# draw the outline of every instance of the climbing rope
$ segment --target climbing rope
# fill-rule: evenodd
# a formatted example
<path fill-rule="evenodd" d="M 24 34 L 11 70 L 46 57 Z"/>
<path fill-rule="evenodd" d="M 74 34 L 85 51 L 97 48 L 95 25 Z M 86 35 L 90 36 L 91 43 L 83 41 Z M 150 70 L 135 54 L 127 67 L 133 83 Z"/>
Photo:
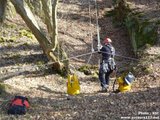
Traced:
<path fill-rule="evenodd" d="M 99 18 L 98 20 L 99 14 L 98 7 L 97 0 L 95 0 L 95 4 L 96 14 L 96 20 L 97 34 L 97 39 L 98 43 L 97 48 L 98 46 L 98 53 L 100 50 L 100 45 L 101 47 L 100 38 L 99 25 Z M 98 68 L 100 68 L 100 57 L 98 60 Z"/>
<path fill-rule="evenodd" d="M 90 25 L 90 40 L 92 41 L 91 46 L 91 51 L 93 52 L 94 51 L 93 44 L 93 37 L 92 30 L 91 26 L 92 28 L 92 23 L 91 10 L 91 4 L 90 0 L 89 1 L 89 14 L 90 18 L 89 16 L 90 20 L 89 19 L 90 23 L 89 21 Z M 92 57 L 92 52 L 88 60 L 87 64 L 89 64 L 90 61 Z"/>
<path fill-rule="evenodd" d="M 98 15 L 99 17 L 98 7 L 97 0 L 93 1 L 95 2 L 95 6 L 96 16 L 96 24 L 97 38 L 98 43 L 97 48 L 98 46 L 98 51 L 100 51 L 100 45 L 101 47 L 100 38 L 99 26 Z M 90 27 L 91 29 L 92 24 L 91 17 L 91 1 L 89 0 L 89 9 L 90 23 Z M 91 33 L 90 34 L 90 40 L 92 41 L 91 48 L 92 53 L 94 51 L 93 44 L 93 39 L 92 30 L 90 29 Z M 87 64 L 89 64 L 90 61 L 92 57 L 92 54 L 91 54 L 88 60 Z M 100 58 L 98 61 L 98 66 L 100 62 Z"/>
<path fill-rule="evenodd" d="M 51 66 L 53 64 L 54 64 L 58 62 L 50 62 L 42 65 L 30 66 L 23 67 L 26 69 L 24 70 L 19 71 L 9 74 L 8 72 L 7 75 L 3 75 L 0 77 L 0 81 L 5 79 L 6 78 L 10 77 L 8 76 L 13 76 L 18 75 L 24 72 L 29 71 L 34 69 L 32 68 L 39 68 L 37 67 L 45 68 Z M 61 59 L 60 62 L 61 62 L 72 59 L 85 56 L 92 54 L 98 53 L 100 51 L 92 51 L 94 52 L 89 52 L 87 53 L 74 56 L 64 59 Z M 130 60 L 138 62 L 136 61 L 140 61 L 140 60 L 135 58 L 129 57 L 124 56 L 115 54 L 115 56 Z M 112 53 L 105 52 L 101 52 L 104 53 L 110 54 Z"/>
<path fill-rule="evenodd" d="M 99 25 L 99 21 L 98 17 L 99 17 L 98 7 L 97 0 L 95 0 L 95 4 L 96 14 L 96 20 L 97 34 L 98 45 L 97 48 L 98 46 L 98 51 L 100 51 L 100 45 L 101 47 L 100 38 Z"/>
<path fill-rule="evenodd" d="M 101 46 L 100 42 L 100 38 L 99 27 L 98 15 L 99 17 L 98 8 L 97 0 L 94 0 L 95 4 L 96 14 L 96 21 L 97 33 L 98 47 L 98 51 L 94 51 L 93 46 L 93 37 L 92 30 L 90 34 L 90 38 L 92 41 L 91 48 L 91 52 L 85 53 L 86 54 L 82 54 L 75 56 L 74 56 L 64 59 L 58 60 L 61 62 L 75 58 L 81 57 L 84 56 L 90 55 L 90 56 L 87 63 L 89 63 L 91 59 L 93 54 L 96 53 L 98 53 L 100 50 L 100 44 Z M 13 74 L 12 72 L 11 76 L 15 75 L 15 74 L 17 75 L 21 74 L 21 73 L 26 71 L 28 69 L 29 72 L 32 68 L 33 70 L 33 67 L 37 67 L 35 68 L 39 67 L 44 68 L 42 67 L 46 68 L 46 67 L 51 65 L 55 63 L 58 63 L 56 62 L 51 62 L 47 63 L 42 66 L 43 65 L 29 66 L 23 68 L 27 68 L 25 70 L 16 72 Z M 124 56 L 120 55 L 116 55 L 114 56 L 120 57 L 134 61 L 139 61 L 138 59 Z M 90 26 L 92 25 L 91 10 L 91 1 L 89 0 L 89 10 L 90 22 Z M 1 75 L 0 80 L 5 78 L 11 75 L 6 74 L 8 75 L 4 76 L 2 76 Z M 59 49 L 58 51 L 58 59 L 59 57 Z M 109 54 L 111 53 L 103 52 L 101 53 L 105 53 Z M 62 20 L 63 16 L 63 14 L 61 17 Z M 100 60 L 99 58 L 99 62 L 100 64 Z"/>

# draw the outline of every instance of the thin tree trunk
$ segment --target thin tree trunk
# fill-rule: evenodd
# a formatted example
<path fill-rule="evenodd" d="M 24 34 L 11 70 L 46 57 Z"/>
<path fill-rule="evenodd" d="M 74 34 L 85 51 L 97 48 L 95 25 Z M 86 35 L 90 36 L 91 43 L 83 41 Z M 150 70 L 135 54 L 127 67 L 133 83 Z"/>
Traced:
<path fill-rule="evenodd" d="M 7 0 L 0 0 L 0 23 L 4 23 L 3 22 L 5 18 L 5 14 L 7 2 Z"/>
<path fill-rule="evenodd" d="M 44 12 L 45 16 L 45 24 L 47 25 L 47 29 L 50 37 L 52 40 L 53 23 L 51 22 L 53 21 L 52 18 L 52 8 L 53 10 L 52 5 L 52 0 L 44 0 L 46 1 L 42 0 L 41 0 L 42 4 L 42 8 Z"/>
<path fill-rule="evenodd" d="M 54 0 L 53 7 L 55 9 L 52 9 L 52 14 L 53 26 L 54 30 L 53 28 L 53 34 L 52 34 L 54 37 L 54 41 L 52 38 L 52 45 L 54 46 L 54 50 L 55 49 L 58 43 L 57 36 L 58 36 L 58 32 L 57 29 L 58 31 L 57 26 L 57 7 L 59 0 Z"/>
<path fill-rule="evenodd" d="M 56 48 L 58 43 L 57 37 L 58 33 L 57 28 L 57 9 L 58 1 L 60 0 L 54 0 L 53 4 L 52 1 L 53 0 L 41 0 L 42 4 L 43 7 L 42 7 L 45 14 L 45 23 L 47 26 L 48 32 L 51 40 L 52 46 L 52 48 L 53 46 L 52 51 L 55 51 Z"/>

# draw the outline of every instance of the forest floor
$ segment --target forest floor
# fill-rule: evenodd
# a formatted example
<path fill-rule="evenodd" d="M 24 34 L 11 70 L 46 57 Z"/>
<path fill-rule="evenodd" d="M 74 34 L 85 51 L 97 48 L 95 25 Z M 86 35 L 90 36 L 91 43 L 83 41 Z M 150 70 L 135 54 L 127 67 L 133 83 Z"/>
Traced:
<path fill-rule="evenodd" d="M 6 85 L 6 92 L 0 91 L 0 119 L 5 120 L 13 119 L 26 120 L 84 120 L 118 120 L 131 119 L 135 120 L 139 117 L 150 117 L 150 120 L 160 119 L 160 49 L 159 42 L 153 46 L 146 46 L 142 49 L 143 53 L 139 53 L 138 57 L 134 55 L 127 33 L 123 28 L 116 28 L 112 23 L 112 19 L 108 17 L 104 17 L 106 12 L 112 8 L 112 0 L 98 0 L 99 8 L 99 20 L 101 40 L 108 36 L 111 38 L 117 54 L 116 61 L 118 68 L 118 76 L 127 71 L 134 69 L 136 78 L 132 86 L 132 91 L 125 93 L 120 93 L 116 94 L 112 92 L 112 87 L 115 76 L 113 75 L 111 79 L 111 85 L 109 91 L 106 93 L 99 93 L 100 85 L 98 78 L 92 75 L 88 76 L 81 72 L 76 72 L 80 82 L 81 94 L 76 96 L 69 96 L 69 100 L 66 91 L 66 83 L 67 79 L 55 73 L 49 68 L 43 66 L 43 64 L 49 62 L 43 53 L 37 41 L 26 26 L 21 17 L 17 15 L 8 17 L 1 29 L 0 50 L 0 82 Z M 59 3 L 58 25 L 59 29 L 59 39 L 63 44 L 64 50 L 68 53 L 69 57 L 85 54 L 91 51 L 91 43 L 94 42 L 94 49 L 97 45 L 96 24 L 94 2 L 91 2 L 91 9 L 92 23 L 91 27 L 89 21 L 90 19 L 88 9 L 88 0 L 64 0 Z M 16 95 L 28 96 L 31 106 L 25 116 L 13 116 L 7 115 L 6 111 L 7 101 L 14 97 Z M 132 4 L 152 17 L 159 17 L 160 6 L 157 0 L 135 0 Z M 70 64 L 76 69 L 84 65 L 86 65 L 90 56 L 85 56 L 79 57 L 70 60 Z M 89 64 L 98 66 L 98 60 L 101 56 L 97 54 L 93 54 Z M 93 41 L 91 40 L 90 35 L 91 31 L 93 34 Z M 136 58 L 136 60 L 129 59 L 128 57 L 132 58 Z"/>

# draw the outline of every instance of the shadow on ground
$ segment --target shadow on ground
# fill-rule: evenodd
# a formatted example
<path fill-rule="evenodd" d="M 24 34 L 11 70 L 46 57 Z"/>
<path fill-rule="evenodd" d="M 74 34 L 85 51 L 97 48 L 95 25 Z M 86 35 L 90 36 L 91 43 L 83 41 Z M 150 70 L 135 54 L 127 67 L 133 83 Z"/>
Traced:
<path fill-rule="evenodd" d="M 135 117 L 137 116 L 142 117 L 145 115 L 141 115 L 140 112 L 142 113 L 146 112 L 151 116 L 160 117 L 159 111 L 160 99 L 159 100 L 160 92 L 159 94 L 160 88 L 158 87 L 156 88 L 150 88 L 144 91 L 135 92 L 123 93 L 116 94 L 112 93 L 109 96 L 107 93 L 102 94 L 98 93 L 99 94 L 83 94 L 76 96 L 75 96 L 68 98 L 60 93 L 60 97 L 52 98 L 54 97 L 50 96 L 47 98 L 43 98 L 37 97 L 35 98 L 31 96 L 29 96 L 30 104 L 31 102 L 31 107 L 25 116 L 19 116 L 18 118 L 21 119 L 36 119 L 37 117 L 40 119 L 54 119 L 65 120 L 69 119 L 76 120 L 74 119 L 92 120 L 90 119 L 99 120 L 105 120 L 109 119 L 116 120 L 121 119 L 121 117 Z M 5 118 L 9 119 L 11 116 L 8 116 L 4 110 L 1 111 L 1 116 L 0 116 L 2 120 Z M 151 114 L 155 112 L 156 113 L 155 115 Z M 7 97 L 10 97 L 9 93 Z M 12 116 L 13 118 L 17 117 Z"/>

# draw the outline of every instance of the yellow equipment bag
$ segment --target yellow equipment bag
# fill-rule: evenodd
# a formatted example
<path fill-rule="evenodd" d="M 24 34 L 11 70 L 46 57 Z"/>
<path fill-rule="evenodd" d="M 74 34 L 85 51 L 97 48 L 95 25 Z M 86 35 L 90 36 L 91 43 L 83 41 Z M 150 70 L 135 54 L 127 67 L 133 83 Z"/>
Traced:
<path fill-rule="evenodd" d="M 67 89 L 67 94 L 72 95 L 80 94 L 80 88 L 79 81 L 77 75 L 73 74 L 74 75 L 68 75 Z"/>
<path fill-rule="evenodd" d="M 122 92 L 130 91 L 131 89 L 131 84 L 129 85 L 127 85 L 124 81 L 123 77 L 119 77 L 118 80 L 119 87 L 118 88 L 119 91 Z"/>

